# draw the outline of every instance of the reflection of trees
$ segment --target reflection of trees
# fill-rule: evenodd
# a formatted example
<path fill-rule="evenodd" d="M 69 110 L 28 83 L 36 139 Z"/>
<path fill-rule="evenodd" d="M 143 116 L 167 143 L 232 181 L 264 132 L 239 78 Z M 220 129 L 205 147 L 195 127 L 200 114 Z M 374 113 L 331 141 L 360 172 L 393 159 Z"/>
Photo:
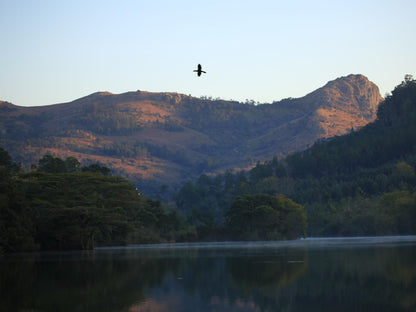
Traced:
<path fill-rule="evenodd" d="M 249 311 L 257 310 L 272 311 L 415 311 L 416 285 L 416 255 L 414 247 L 388 248 L 370 248 L 291 249 L 267 250 L 226 249 L 222 250 L 175 249 L 154 250 L 132 249 L 78 253 L 54 254 L 42 254 L 36 258 L 15 261 L 1 260 L 0 271 L 0 311 L 128 311 L 129 307 L 164 306 L 174 298 L 178 310 L 211 311 L 237 310 L 243 306 Z"/>
<path fill-rule="evenodd" d="M 256 305 L 267 311 L 270 310 L 275 310 L 282 306 L 284 298 L 280 294 L 282 290 L 298 280 L 305 272 L 307 268 L 307 255 L 305 251 L 301 251 L 294 253 L 281 253 L 274 255 L 262 255 L 255 257 L 248 257 L 244 258 L 234 257 L 227 259 L 227 268 L 232 277 L 233 283 L 239 289 L 240 295 L 245 298 L 252 299 Z"/>
<path fill-rule="evenodd" d="M 300 281 L 282 292 L 282 296 L 295 298 L 292 302 L 292 309 L 302 311 L 312 311 L 311 306 L 320 311 L 415 311 L 416 306 L 414 298 L 416 298 L 416 270 L 413 265 L 416 261 L 416 255 L 414 247 L 406 248 L 370 248 L 357 249 L 338 249 L 309 252 L 309 263 L 307 271 Z"/>
<path fill-rule="evenodd" d="M 305 272 L 307 265 L 304 260 L 294 261 L 289 261 L 286 259 L 275 259 L 271 260 L 267 257 L 262 257 L 258 258 L 249 258 L 245 259 L 237 258 L 228 259 L 227 264 L 234 281 L 242 288 L 249 290 L 253 288 L 275 286 L 278 288 L 284 287 L 294 281 Z"/>
<path fill-rule="evenodd" d="M 2 263 L 0 270 L 0 311 L 10 311 L 59 311 L 124 311 L 135 302 L 145 299 L 144 290 L 161 284 L 167 272 L 174 271 L 177 267 L 177 261 L 173 259 L 148 257 L 128 256 L 121 254 L 93 257 L 84 255 L 81 260 L 76 257 L 72 258 L 67 254 L 61 258 L 42 256 L 38 259 L 32 259 L 27 261 L 9 262 Z"/>
<path fill-rule="evenodd" d="M 255 251 L 256 257 L 241 254 L 242 250 L 232 251 L 223 250 L 211 253 L 207 251 L 200 252 L 193 259 L 187 259 L 182 263 L 180 273 L 181 279 L 181 286 L 186 293 L 195 297 L 199 297 L 201 306 L 205 307 L 209 306 L 214 310 L 222 311 L 237 309 L 242 306 L 253 307 L 249 311 L 255 309 L 254 307 L 264 307 L 273 310 L 278 307 L 276 297 L 281 289 L 294 282 L 304 273 L 307 267 L 306 251 L 292 252 L 285 252 L 281 250 L 275 253 L 268 251 Z"/>
<path fill-rule="evenodd" d="M 263 311 L 285 310 L 296 311 L 414 311 L 416 306 L 416 270 L 414 266 L 416 255 L 414 249 L 377 248 L 332 249 L 295 251 L 261 252 L 247 255 L 226 253 L 216 257 L 197 256 L 190 260 L 184 260 L 181 266 L 181 286 L 188 295 L 199 298 L 199 304 L 204 307 L 216 303 L 219 311 L 243 304 L 251 304 Z"/>

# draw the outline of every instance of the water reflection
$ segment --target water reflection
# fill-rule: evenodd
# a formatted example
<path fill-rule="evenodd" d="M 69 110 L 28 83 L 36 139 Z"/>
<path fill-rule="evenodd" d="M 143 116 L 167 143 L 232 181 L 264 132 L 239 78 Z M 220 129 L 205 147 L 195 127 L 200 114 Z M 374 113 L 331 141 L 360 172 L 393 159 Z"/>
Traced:
<path fill-rule="evenodd" d="M 0 260 L 0 311 L 7 311 L 412 311 L 416 310 L 416 237 L 401 241 L 331 240 L 326 242 L 322 240 L 273 243 L 198 245 L 179 245 L 177 249 L 169 245 L 159 248 L 149 246 L 137 248 L 101 249 L 92 252 L 46 253 L 35 255 L 13 255 Z"/>
<path fill-rule="evenodd" d="M 2 264 L 0 287 L 2 310 L 9 311 L 29 310 L 52 311 L 125 311 L 133 302 L 145 300 L 145 289 L 162 284 L 165 274 L 176 270 L 178 263 L 176 259 L 156 259 L 149 257 L 127 257 L 118 253 L 97 257 L 93 253 L 73 254 L 45 254 L 25 260 L 13 261 L 9 260 Z"/>

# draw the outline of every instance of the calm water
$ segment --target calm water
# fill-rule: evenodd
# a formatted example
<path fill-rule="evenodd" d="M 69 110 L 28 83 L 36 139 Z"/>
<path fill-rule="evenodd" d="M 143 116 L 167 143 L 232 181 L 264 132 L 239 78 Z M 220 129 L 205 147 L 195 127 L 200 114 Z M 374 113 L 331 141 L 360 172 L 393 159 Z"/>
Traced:
<path fill-rule="evenodd" d="M 0 311 L 214 311 L 416 311 L 416 236 L 400 237 L 334 239 L 310 239 L 297 241 L 242 243 L 220 243 L 136 246 L 127 248 L 106 248 L 88 252 L 50 253 L 16 255 L 0 258 Z"/>

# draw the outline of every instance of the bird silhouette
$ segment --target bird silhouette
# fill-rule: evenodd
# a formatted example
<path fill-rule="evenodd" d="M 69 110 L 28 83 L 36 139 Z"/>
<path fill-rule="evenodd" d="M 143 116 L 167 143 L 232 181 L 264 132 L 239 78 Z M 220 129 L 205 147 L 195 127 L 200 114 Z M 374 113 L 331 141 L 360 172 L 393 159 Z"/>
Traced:
<path fill-rule="evenodd" d="M 202 67 L 201 64 L 198 64 L 198 69 L 193 71 L 198 73 L 196 74 L 199 76 L 201 76 L 201 73 L 207 73 L 204 71 L 202 71 Z"/>

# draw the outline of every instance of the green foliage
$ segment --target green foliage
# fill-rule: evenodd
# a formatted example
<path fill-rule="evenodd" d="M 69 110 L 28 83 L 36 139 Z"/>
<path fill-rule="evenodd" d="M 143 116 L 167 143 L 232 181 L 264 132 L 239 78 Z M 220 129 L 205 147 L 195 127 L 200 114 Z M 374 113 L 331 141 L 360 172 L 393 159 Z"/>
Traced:
<path fill-rule="evenodd" d="M 0 166 L 4 167 L 5 168 L 11 168 L 12 164 L 12 160 L 11 157 L 7 151 L 0 147 Z"/>
<path fill-rule="evenodd" d="M 82 167 L 81 170 L 83 172 L 89 172 L 100 173 L 105 176 L 107 176 L 111 174 L 111 170 L 108 168 L 97 163 L 93 164 L 90 164 L 92 165 Z"/>
<path fill-rule="evenodd" d="M 357 132 L 325 142 L 319 142 L 306 151 L 289 156 L 286 160 L 293 177 L 302 178 L 312 176 L 317 178 L 342 173 L 354 173 L 361 168 L 377 168 L 390 161 L 412 155 L 416 152 L 416 81 L 409 80 L 400 85 L 392 92 L 392 96 L 387 97 L 384 102 L 379 105 L 376 121 Z"/>
<path fill-rule="evenodd" d="M 50 155 L 45 155 L 39 160 L 38 167 L 40 171 L 52 173 L 59 173 L 66 172 L 66 168 L 65 163 L 62 159 L 54 157 Z"/>
<path fill-rule="evenodd" d="M 100 174 L 88 172 L 61 173 L 57 174 L 37 172 L 20 175 L 20 187 L 25 191 L 26 199 L 30 204 L 33 215 L 33 220 L 36 225 L 36 238 L 42 249 L 92 249 L 97 242 L 102 242 L 106 244 L 121 244 L 126 243 L 126 236 L 129 229 L 128 217 L 132 210 L 139 208 L 140 200 L 132 185 L 120 177 L 105 177 Z"/>
<path fill-rule="evenodd" d="M 401 209 L 395 212 L 390 204 L 390 210 L 386 208 L 384 196 L 399 191 L 414 192 L 416 185 L 416 81 L 408 78 L 393 91 L 379 107 L 376 121 L 359 131 L 330 141 L 317 144 L 307 151 L 290 156 L 286 160 L 288 168 L 295 180 L 295 187 L 288 195 L 305 205 L 309 218 L 309 232 L 314 235 L 362 235 L 416 233 L 415 229 L 402 223 L 404 219 L 412 220 L 412 213 L 410 209 Z"/>
<path fill-rule="evenodd" d="M 130 243 L 140 243 L 181 240 L 195 238 L 195 230 L 186 223 L 186 219 L 177 211 L 168 211 L 157 201 L 142 197 L 132 183 L 119 176 L 111 176 L 108 168 L 95 164 L 80 168 L 78 160 L 72 157 L 63 160 L 46 154 L 39 162 L 38 170 L 27 173 L 16 171 L 10 157 L 6 151 L 0 148 L 0 249 L 6 252 L 27 251 L 38 249 L 45 250 L 68 249 L 91 249 L 98 245 L 122 245 Z"/>
<path fill-rule="evenodd" d="M 193 209 L 198 209 L 199 214 L 213 214 L 218 225 L 235 197 L 260 193 L 272 195 L 278 193 L 282 194 L 303 205 L 308 215 L 308 235 L 369 235 L 411 233 L 416 233 L 416 229 L 404 221 L 414 219 L 414 212 L 411 199 L 416 189 L 416 81 L 411 77 L 407 77 L 379 107 L 377 120 L 358 131 L 345 136 L 318 142 L 311 148 L 303 152 L 293 154 L 282 160 L 274 159 L 257 165 L 247 173 L 242 172 L 237 175 L 229 174 L 212 177 L 201 177 L 195 185 L 190 182 L 179 191 L 177 197 L 177 207 L 187 213 Z M 400 198 L 391 199 L 394 193 Z"/>
<path fill-rule="evenodd" d="M 223 224 L 223 217 L 236 196 L 246 194 L 249 190 L 245 174 L 234 175 L 227 171 L 225 174 L 211 177 L 204 174 L 199 177 L 195 184 L 189 181 L 180 189 L 175 198 L 176 204 L 178 209 L 187 215 L 196 214 L 208 216 L 209 214 L 213 219 L 215 225 L 220 226 Z"/>
<path fill-rule="evenodd" d="M 226 214 L 226 229 L 231 232 L 234 238 L 246 240 L 292 239 L 300 237 L 305 235 L 306 225 L 306 214 L 303 207 L 282 195 L 278 195 L 274 196 L 265 194 L 258 194 L 254 195 L 247 195 L 237 197 Z"/>
<path fill-rule="evenodd" d="M 25 250 L 32 250 L 38 248 L 33 238 L 33 224 L 30 215 L 30 209 L 28 204 L 24 199 L 24 195 L 18 186 L 18 182 L 13 171 L 14 164 L 13 164 L 9 155 L 4 149 L 0 148 L 0 251 L 7 252 Z"/>
<path fill-rule="evenodd" d="M 381 199 L 381 202 L 383 210 L 383 214 L 388 217 L 388 221 L 392 227 L 392 231 L 396 234 L 409 234 L 416 233 L 416 191 L 411 192 L 406 190 L 396 190 L 396 191 L 384 194 Z"/>

